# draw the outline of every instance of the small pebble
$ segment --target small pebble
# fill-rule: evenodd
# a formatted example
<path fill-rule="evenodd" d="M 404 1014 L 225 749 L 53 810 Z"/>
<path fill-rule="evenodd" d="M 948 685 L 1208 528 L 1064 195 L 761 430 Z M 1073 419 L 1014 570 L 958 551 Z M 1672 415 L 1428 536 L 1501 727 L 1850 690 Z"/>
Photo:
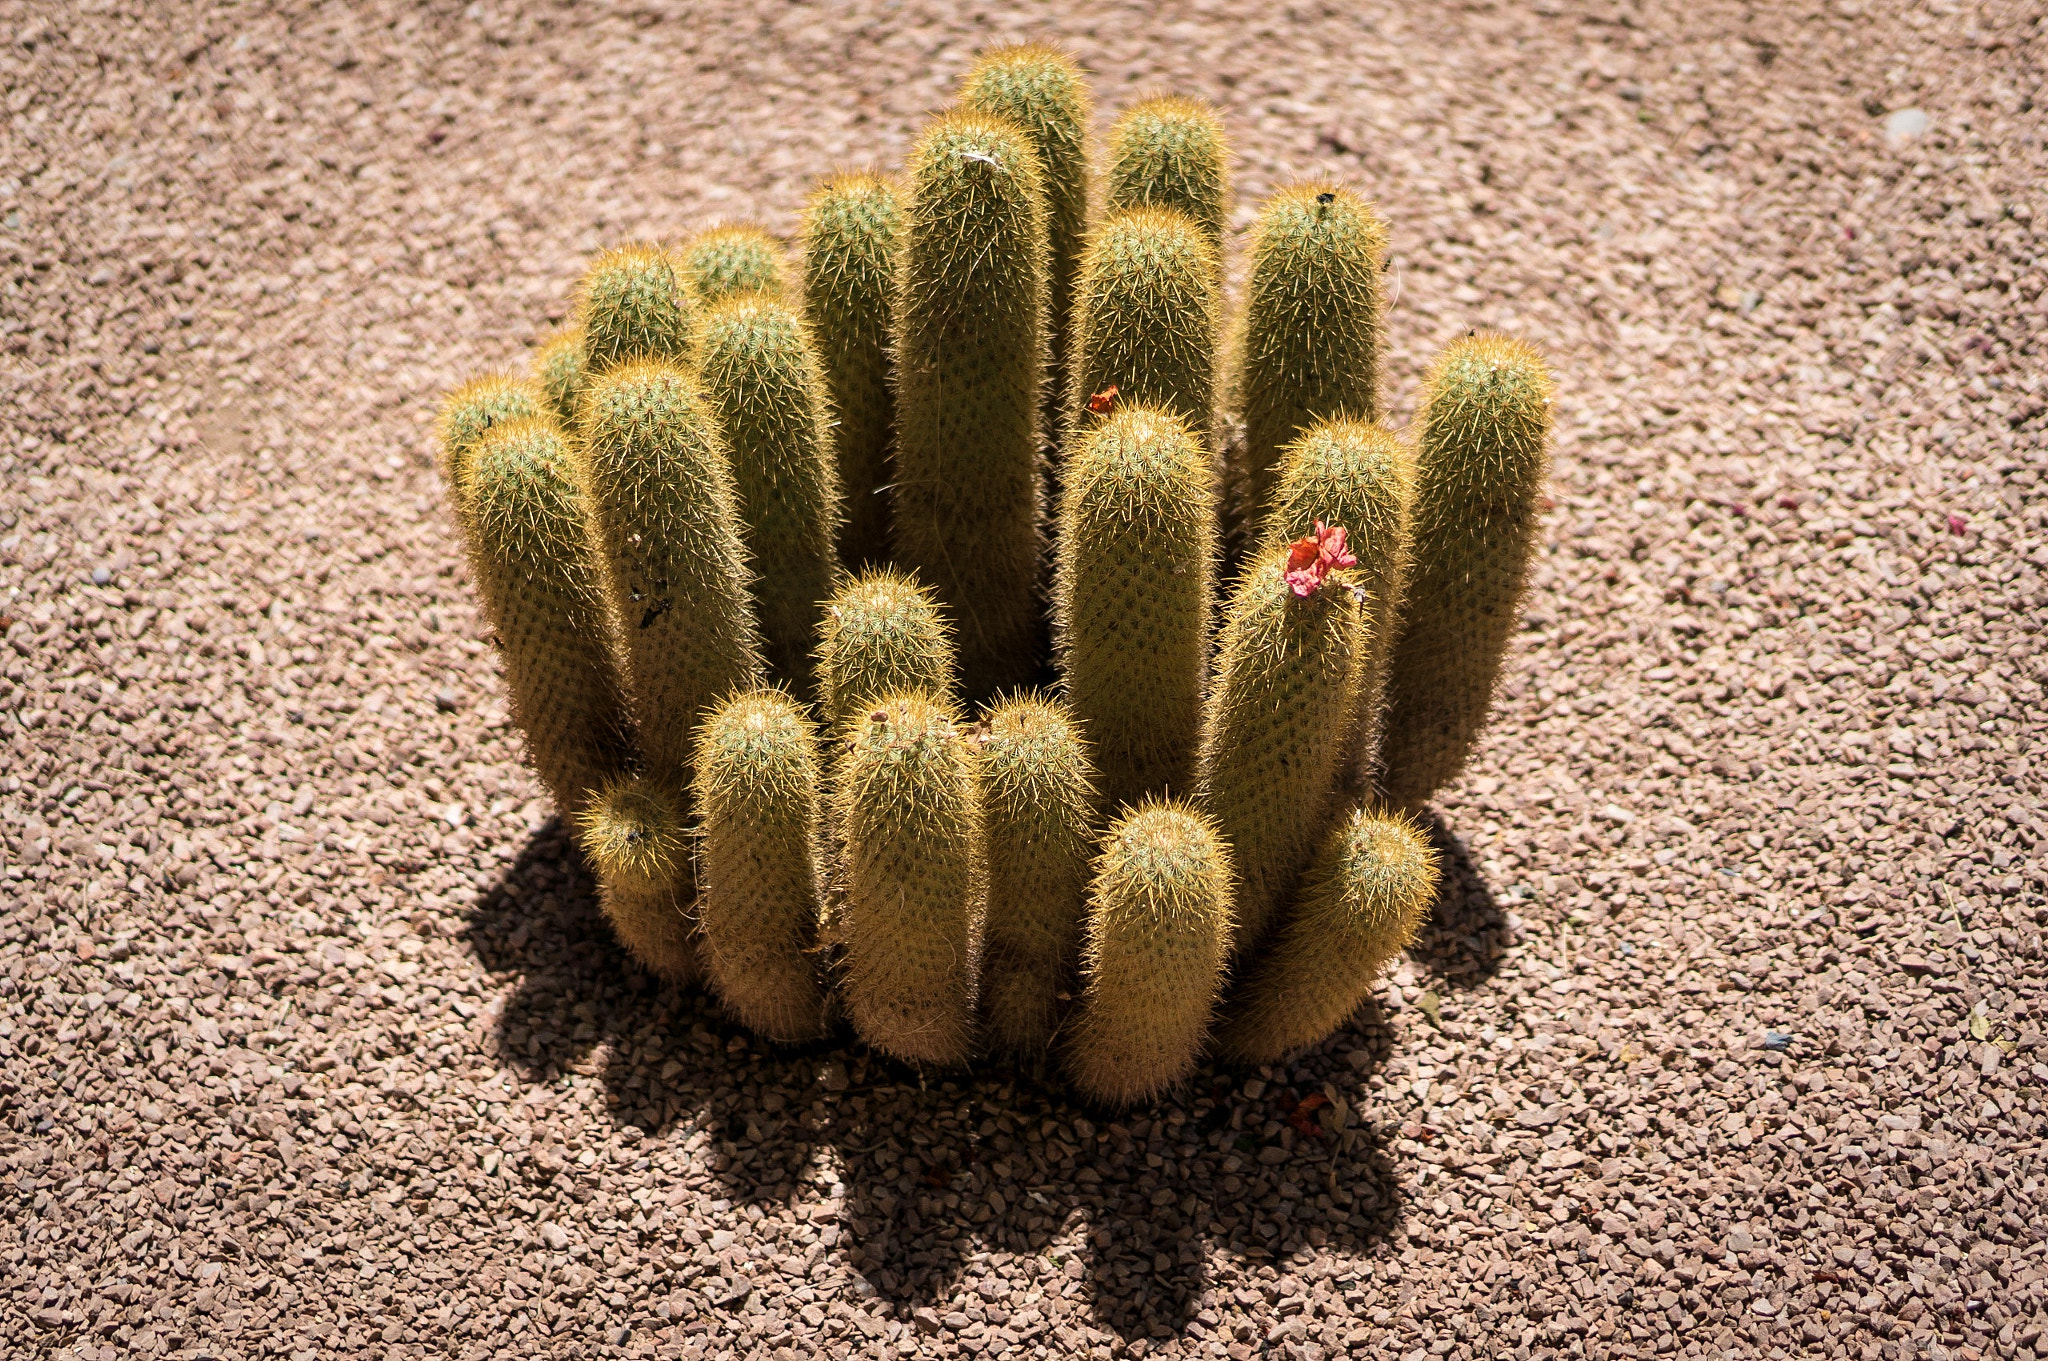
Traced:
<path fill-rule="evenodd" d="M 1916 106 L 1890 112 L 1884 120 L 1884 134 L 1888 142 L 1895 147 L 1903 146 L 1922 136 L 1928 131 L 1930 124 L 1929 116 Z"/>
<path fill-rule="evenodd" d="M 109 568 L 103 566 L 94 568 L 90 576 L 91 583 L 98 586 L 106 586 L 111 582 L 113 574 Z"/>

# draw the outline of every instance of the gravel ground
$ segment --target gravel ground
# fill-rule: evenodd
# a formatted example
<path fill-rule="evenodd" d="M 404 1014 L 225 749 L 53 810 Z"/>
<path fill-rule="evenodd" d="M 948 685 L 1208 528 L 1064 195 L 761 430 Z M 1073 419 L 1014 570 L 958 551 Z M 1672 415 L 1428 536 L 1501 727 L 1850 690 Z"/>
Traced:
<path fill-rule="evenodd" d="M 0 1167 L 0 1344 L 10 1355 L 235 1357 L 596 1356 L 2048 1356 L 2043 1144 L 2043 530 L 2042 20 L 2037 6 L 1687 3 L 1054 5 L 1035 15 L 948 4 L 255 5 L 0 3 L 7 120 L 0 142 L 1 632 Z M 1447 337 L 1490 324 L 1537 339 L 1562 380 L 1555 516 L 1497 726 L 1438 824 L 1455 871 L 1429 933 L 1358 1021 L 1289 1069 L 1203 1073 L 1171 1102 L 1111 1119 L 1026 1072 L 923 1082 L 850 1046 L 769 1053 L 696 996 L 664 991 L 623 958 L 518 755 L 429 463 L 435 394 L 481 366 L 510 363 L 557 318 L 586 251 L 731 215 L 789 229 L 807 177 L 841 163 L 894 159 L 979 46 L 1023 34 L 1060 36 L 1093 68 L 1107 110 L 1163 85 L 1216 99 L 1237 131 L 1245 193 L 1327 170 L 1380 196 L 1394 227 L 1396 390 Z"/>

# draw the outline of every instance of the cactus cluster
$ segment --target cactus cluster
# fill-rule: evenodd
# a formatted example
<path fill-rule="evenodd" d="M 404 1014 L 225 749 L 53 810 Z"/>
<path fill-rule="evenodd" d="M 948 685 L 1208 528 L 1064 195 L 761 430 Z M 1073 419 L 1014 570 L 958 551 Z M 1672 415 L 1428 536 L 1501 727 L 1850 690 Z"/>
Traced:
<path fill-rule="evenodd" d="M 916 1064 L 953 1067 L 987 1054 L 1055 1062 L 1085 1096 L 1112 1105 L 1144 1101 L 1183 1078 L 1205 1053 L 1257 1065 L 1322 1039 L 1354 1012 L 1434 900 L 1439 867 L 1414 816 L 1462 767 L 1485 721 L 1534 548 L 1548 456 L 1551 385 L 1533 349 L 1499 335 L 1468 334 L 1431 367 L 1411 434 L 1381 425 L 1386 229 L 1370 202 L 1336 182 L 1282 188 L 1250 217 L 1242 304 L 1226 319 L 1227 141 L 1215 111 L 1187 98 L 1142 100 L 1115 121 L 1100 174 L 1090 163 L 1091 99 L 1079 68 L 1057 49 L 1031 44 L 985 54 L 914 146 L 901 176 L 840 174 L 807 201 L 795 261 L 759 227 L 728 224 L 672 247 L 631 243 L 590 263 L 569 326 L 534 351 L 528 376 L 489 375 L 451 393 L 441 416 L 442 469 L 532 764 L 576 834 L 621 941 L 652 970 L 713 989 L 738 1020 L 776 1042 L 815 1039 L 846 1022 L 872 1047 Z"/>

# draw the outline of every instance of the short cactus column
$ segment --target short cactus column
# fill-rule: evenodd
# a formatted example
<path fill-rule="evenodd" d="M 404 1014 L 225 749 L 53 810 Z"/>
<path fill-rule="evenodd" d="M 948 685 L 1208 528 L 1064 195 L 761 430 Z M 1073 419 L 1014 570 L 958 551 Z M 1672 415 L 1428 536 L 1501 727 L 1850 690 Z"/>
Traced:
<path fill-rule="evenodd" d="M 1218 994 L 1231 935 L 1231 856 L 1214 823 L 1183 803 L 1149 803 L 1120 819 L 1107 833 L 1088 894 L 1088 914 L 1082 964 L 1084 991 L 1064 1056 L 1064 1069 L 1086 1097 L 1120 1108 L 1148 1100 L 1187 1077 L 1199 1056 Z"/>
<path fill-rule="evenodd" d="M 606 784 L 574 819 L 577 837 L 600 883 L 602 908 L 620 940 L 637 960 L 662 978 L 681 984 L 693 983 L 700 977 L 700 966 L 690 938 L 691 924 L 687 909 L 691 899 L 690 840 L 683 799 L 662 782 L 628 774 Z"/>
<path fill-rule="evenodd" d="M 1189 217 L 1168 208 L 1137 208 L 1112 214 L 1093 233 L 1083 262 L 1075 307 L 1075 363 L 1063 423 L 1069 442 L 1083 434 L 1094 419 L 1090 404 L 1114 388 L 1114 404 L 1144 403 L 1173 413 L 1206 441 L 1214 415 L 1215 355 L 1220 325 L 1220 276 L 1214 251 L 1202 231 Z"/>
<path fill-rule="evenodd" d="M 458 521 L 466 526 L 468 517 L 466 486 L 471 458 L 477 445 L 492 428 L 508 421 L 550 414 L 544 397 L 533 383 L 508 375 L 488 375 L 462 384 L 444 398 L 437 419 L 438 466 Z"/>
<path fill-rule="evenodd" d="M 991 1046 L 1001 1052 L 1029 1056 L 1045 1051 L 1062 1011 L 1061 997 L 1075 989 L 1083 897 L 1093 852 L 1094 773 L 1077 722 L 1062 703 L 1026 694 L 999 704 L 985 716 L 982 746 L 982 783 L 990 883 L 986 930 L 983 1006 Z"/>
<path fill-rule="evenodd" d="M 704 720 L 696 750 L 694 788 L 700 824 L 697 913 L 702 936 L 701 954 L 715 989 L 739 1020 L 770 1040 L 789 1042 L 815 1038 L 824 1026 L 825 996 L 815 951 L 821 913 L 821 770 L 815 734 L 801 707 L 779 690 L 746 691 L 721 704 Z"/>
<path fill-rule="evenodd" d="M 1404 628 L 1389 661 L 1388 705 L 1380 758 L 1384 797 L 1392 807 L 1414 811 L 1459 774 L 1485 724 L 1541 528 L 1543 489 L 1548 476 L 1552 383 L 1540 356 L 1528 345 L 1493 333 L 1455 341 L 1435 363 L 1425 384 L 1412 537 L 1413 555 Z"/>
<path fill-rule="evenodd" d="M 1294 1051 L 1323 1040 L 1346 1021 L 1370 993 L 1383 968 L 1412 941 L 1437 892 L 1438 858 L 1420 829 L 1409 820 L 1354 809 L 1333 827 L 1272 945 L 1226 1003 L 1216 1048 L 1227 1060 L 1246 1065 L 1277 1063 Z"/>
<path fill-rule="evenodd" d="M 591 793 L 625 768 L 632 744 L 606 609 L 601 568 L 590 553 L 586 500 L 572 474 L 568 441 L 554 421 L 534 416 L 495 425 L 473 449 L 468 477 L 470 564 L 504 667 L 514 723 L 524 735 L 527 754 L 563 817 L 573 817 Z"/>
<path fill-rule="evenodd" d="M 1028 137 L 1010 121 L 962 111 L 940 116 L 921 137 L 911 155 L 903 257 L 895 308 L 898 441 L 895 458 L 893 535 L 897 561 L 935 589 L 956 630 L 964 692 L 974 700 L 1029 681 L 1040 657 L 1037 572 L 1042 548 L 1038 408 L 1044 376 L 1048 249 L 1043 175 Z"/>
<path fill-rule="evenodd" d="M 552 412 L 566 429 L 575 429 L 586 372 L 583 327 L 572 325 L 557 332 L 534 351 L 529 362 L 531 380 L 541 389 Z"/>
<path fill-rule="evenodd" d="M 869 715 L 852 723 L 834 782 L 834 826 L 841 848 L 837 929 L 844 946 L 844 991 L 851 1020 L 863 1039 L 885 1053 L 919 1064 L 950 1066 L 967 1062 L 975 1043 L 975 1014 L 989 877 L 976 753 L 952 708 L 918 692 L 878 699 Z"/>

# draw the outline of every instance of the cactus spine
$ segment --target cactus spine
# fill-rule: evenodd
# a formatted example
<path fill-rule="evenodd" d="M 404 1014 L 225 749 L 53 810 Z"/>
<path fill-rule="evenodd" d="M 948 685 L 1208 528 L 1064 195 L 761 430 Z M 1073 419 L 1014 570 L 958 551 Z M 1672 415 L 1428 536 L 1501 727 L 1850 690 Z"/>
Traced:
<path fill-rule="evenodd" d="M 1080 437 L 1070 458 L 1063 490 L 1054 596 L 1056 648 L 1064 689 L 1094 749 L 1106 808 L 1135 802 L 1147 794 L 1189 791 L 1199 730 L 1217 541 L 1216 474 L 1207 452 L 1185 425 L 1171 414 L 1137 406 L 1120 409 Z"/>
<path fill-rule="evenodd" d="M 675 259 L 668 252 L 649 244 L 633 244 L 602 252 L 586 271 L 579 292 L 578 315 L 583 333 L 586 378 L 598 376 L 622 364 L 637 360 L 687 361 L 692 312 Z"/>
<path fill-rule="evenodd" d="M 683 984 L 696 982 L 701 970 L 692 942 L 686 906 L 691 896 L 688 828 L 682 800 L 662 784 L 638 775 L 626 775 L 607 783 L 575 819 L 578 839 L 600 882 L 602 908 L 620 940 L 643 965 L 664 978 Z"/>
<path fill-rule="evenodd" d="M 573 428 L 577 417 L 585 376 L 584 332 L 580 326 L 570 326 L 556 333 L 534 351 L 530 363 L 530 377 L 543 393 L 551 411 L 566 430 Z"/>
<path fill-rule="evenodd" d="M 853 1026 L 875 1048 L 915 1063 L 958 1065 L 971 1056 L 988 876 L 976 755 L 950 707 L 918 692 L 888 695 L 848 727 L 849 739 L 836 771 L 833 821 L 843 849 L 837 926 L 845 947 L 845 992 Z"/>
<path fill-rule="evenodd" d="M 773 1040 L 789 1042 L 815 1037 L 823 1030 L 825 997 L 813 956 L 820 919 L 820 763 L 814 731 L 802 708 L 783 692 L 766 690 L 738 694 L 715 709 L 700 728 L 693 785 L 701 824 L 698 913 L 705 969 L 726 1004 L 745 1025 Z"/>
<path fill-rule="evenodd" d="M 760 644 L 749 605 L 736 492 L 714 419 L 691 372 L 668 364 L 638 360 L 594 378 L 585 393 L 578 461 L 582 484 L 590 491 L 599 546 L 619 627 L 632 709 L 649 769 L 681 775 L 688 770 L 694 731 L 704 711 L 723 695 L 760 683 Z"/>
<path fill-rule="evenodd" d="M 962 80 L 961 106 L 987 116 L 1010 119 L 1028 135 L 1044 178 L 1049 262 L 1046 327 L 1050 342 L 1049 371 L 1054 380 L 1046 388 L 1047 431 L 1051 431 L 1073 352 L 1071 317 L 1076 280 L 1086 236 L 1089 203 L 1088 128 L 1093 111 L 1082 70 L 1068 54 L 1046 44 L 1028 43 L 995 49 L 982 55 Z"/>
<path fill-rule="evenodd" d="M 1147 803 L 1109 828 L 1088 894 L 1088 915 L 1082 965 L 1084 992 L 1065 1057 L 1065 1070 L 1086 1095 L 1105 1104 L 1125 1106 L 1146 1100 L 1185 1078 L 1195 1065 L 1215 1004 L 1231 935 L 1231 854 L 1213 822 L 1182 803 Z"/>
<path fill-rule="evenodd" d="M 1111 213 L 1145 206 L 1178 210 L 1199 225 L 1219 258 L 1230 209 L 1227 173 L 1228 142 L 1215 109 L 1203 101 L 1169 96 L 1145 99 L 1127 109 L 1111 130 L 1106 209 Z"/>
<path fill-rule="evenodd" d="M 1268 507 L 1282 449 L 1317 419 L 1339 416 L 1376 421 L 1381 413 L 1378 387 L 1383 347 L 1381 274 L 1386 246 L 1385 226 L 1371 205 L 1335 183 L 1315 183 L 1284 189 L 1263 206 L 1249 242 L 1250 269 L 1232 393 L 1244 423 L 1241 516 L 1250 521 Z"/>
<path fill-rule="evenodd" d="M 1412 941 L 1437 889 L 1438 858 L 1419 828 L 1407 820 L 1354 809 L 1334 826 L 1306 879 L 1299 900 L 1285 920 L 1271 949 L 1225 1005 L 1226 1020 L 1217 1037 L 1217 1051 L 1229 1060 L 1248 1065 L 1278 1062 L 1291 1052 L 1322 1040 L 1343 1023 L 1367 997 L 1383 967 Z"/>
<path fill-rule="evenodd" d="M 993 1048 L 1027 1056 L 1045 1051 L 1060 1015 L 1060 997 L 1073 989 L 1084 893 L 1092 856 L 1093 771 L 1076 722 L 1062 704 L 1029 694 L 1000 703 L 986 715 L 982 755 L 982 779 L 989 873 L 983 1000 L 987 1028 Z"/>
<path fill-rule="evenodd" d="M 794 308 L 762 294 L 742 294 L 714 303 L 701 315 L 693 347 L 698 359 L 700 384 L 728 451 L 754 577 L 752 594 L 772 673 L 791 681 L 802 696 L 812 693 L 811 661 L 820 604 L 830 595 L 837 569 L 835 546 L 839 494 L 824 387 L 814 349 Z"/>
<path fill-rule="evenodd" d="M 490 430 L 472 453 L 469 477 L 469 560 L 503 663 L 514 721 L 524 734 L 528 756 L 563 816 L 572 817 L 592 791 L 623 769 L 631 744 L 612 647 L 599 567 L 590 556 L 585 499 L 572 477 L 567 440 L 553 421 L 535 417 L 504 422 Z"/>
<path fill-rule="evenodd" d="M 1329 582 L 1303 599 L 1286 582 L 1284 551 L 1263 556 L 1245 572 L 1226 612 L 1204 717 L 1197 767 L 1198 803 L 1213 817 L 1232 849 L 1238 875 L 1236 955 L 1257 947 L 1276 907 L 1316 849 L 1328 821 L 1357 703 L 1364 628 L 1362 607 L 1342 582 Z"/>
<path fill-rule="evenodd" d="M 1037 568 L 1041 550 L 1041 498 L 1037 418 L 1045 359 L 1043 339 L 1048 257 L 1044 182 L 1028 137 L 1011 122 L 957 111 L 935 120 L 912 152 L 904 251 L 895 308 L 898 416 L 893 534 L 899 562 L 934 586 L 955 627 L 965 690 L 976 699 L 1029 679 L 1038 655 Z"/>
<path fill-rule="evenodd" d="M 1284 451 L 1273 507 L 1265 523 L 1260 549 L 1270 552 L 1311 533 L 1317 521 L 1346 527 L 1356 562 L 1348 580 L 1366 593 L 1366 642 L 1353 740 L 1346 761 L 1347 778 L 1359 791 L 1374 787 L 1389 654 L 1399 628 L 1410 562 L 1410 524 L 1415 494 L 1414 457 L 1394 434 L 1371 422 L 1340 419 L 1317 423 Z"/>
<path fill-rule="evenodd" d="M 750 224 L 711 228 L 695 235 L 681 249 L 681 273 L 686 288 L 697 307 L 707 307 L 726 298 L 751 292 L 781 293 L 786 284 L 781 246 L 768 233 Z"/>
<path fill-rule="evenodd" d="M 1420 424 L 1410 597 L 1414 601 L 1389 666 L 1388 711 L 1381 757 L 1386 800 L 1394 807 L 1414 811 L 1460 772 L 1486 720 L 1507 644 L 1514 627 L 1541 521 L 1540 501 L 1547 476 L 1553 387 L 1547 369 L 1533 347 L 1490 332 L 1454 342 L 1434 364 L 1426 380 Z"/>
<path fill-rule="evenodd" d="M 1214 406 L 1215 354 L 1220 320 L 1220 274 L 1214 249 L 1191 219 L 1173 209 L 1141 207 L 1112 214 L 1093 234 L 1083 261 L 1075 311 L 1075 359 L 1064 420 L 1071 439 L 1087 427 L 1090 397 L 1114 386 L 1118 401 L 1163 407 L 1206 437 Z"/>
<path fill-rule="evenodd" d="M 835 735 L 876 698 L 895 692 L 923 691 L 935 697 L 951 694 L 955 662 L 950 635 L 931 593 L 912 577 L 885 568 L 873 570 L 842 587 L 825 608 L 821 622 L 818 670 L 821 703 L 828 733 Z"/>
<path fill-rule="evenodd" d="M 546 415 L 542 396 L 531 383 L 508 375 L 489 375 L 466 382 L 448 394 L 441 405 L 437 422 L 438 466 L 459 522 L 467 523 L 467 482 L 471 458 L 478 444 L 491 429 L 503 422 Z"/>
<path fill-rule="evenodd" d="M 820 357 L 837 426 L 834 439 L 844 512 L 839 543 L 840 560 L 849 571 L 886 560 L 889 504 L 883 495 L 894 416 L 889 380 L 890 311 L 901 222 L 900 206 L 893 185 L 877 175 L 851 174 L 830 178 L 811 195 L 802 221 L 804 311 Z"/>

